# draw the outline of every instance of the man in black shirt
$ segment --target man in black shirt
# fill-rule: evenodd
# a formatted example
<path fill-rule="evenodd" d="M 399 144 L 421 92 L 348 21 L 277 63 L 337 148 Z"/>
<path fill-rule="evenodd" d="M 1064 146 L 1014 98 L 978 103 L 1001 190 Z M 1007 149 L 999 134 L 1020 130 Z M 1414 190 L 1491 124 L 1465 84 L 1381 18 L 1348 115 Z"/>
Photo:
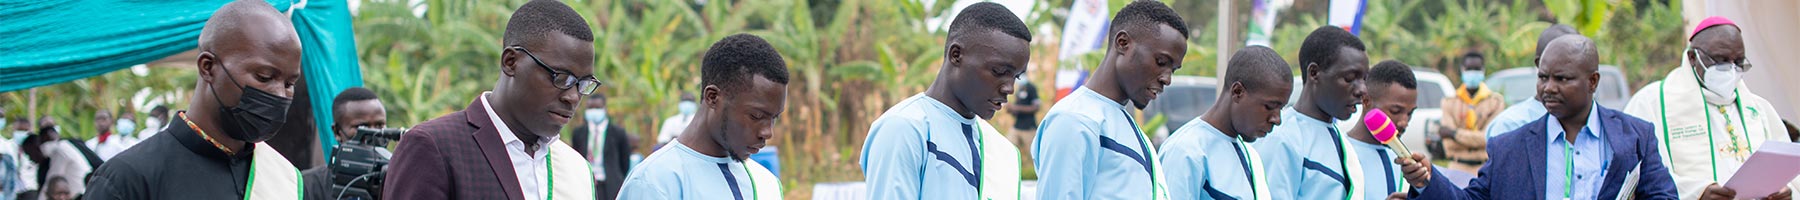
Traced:
<path fill-rule="evenodd" d="M 295 83 L 300 77 L 301 49 L 299 40 L 287 17 L 263 1 L 236 1 L 224 5 L 208 20 L 199 37 L 197 64 L 199 76 L 186 112 L 178 112 L 167 127 L 154 136 L 126 150 L 94 171 L 84 199 L 298 199 L 300 195 L 300 172 L 280 154 L 263 143 L 283 124 Z"/>
<path fill-rule="evenodd" d="M 341 145 L 350 143 L 356 134 L 358 128 L 366 128 L 375 129 L 386 128 L 387 120 L 384 106 L 373 91 L 360 87 L 352 87 L 340 92 L 334 99 L 332 105 L 334 124 L 330 126 L 336 135 L 336 142 Z M 329 200 L 343 198 L 344 191 L 332 187 L 339 179 L 334 179 L 335 173 L 331 167 L 338 166 L 338 158 L 329 158 L 330 163 L 302 171 L 305 187 L 305 199 Z M 347 182 L 360 181 L 350 177 L 350 180 L 341 180 Z M 325 151 L 334 151 L 338 149 L 325 149 Z M 343 155 L 333 155 L 337 157 Z"/>
<path fill-rule="evenodd" d="M 1015 99 L 1012 104 L 1006 105 L 1007 110 L 1014 116 L 1016 121 L 1013 125 L 1010 133 L 1008 137 L 1017 147 L 1022 148 L 1022 151 L 1029 151 L 1031 140 L 1035 137 L 1039 119 L 1035 116 L 1040 109 L 1039 96 L 1037 89 L 1034 84 L 1030 83 L 1028 79 L 1021 77 L 1014 93 Z"/>

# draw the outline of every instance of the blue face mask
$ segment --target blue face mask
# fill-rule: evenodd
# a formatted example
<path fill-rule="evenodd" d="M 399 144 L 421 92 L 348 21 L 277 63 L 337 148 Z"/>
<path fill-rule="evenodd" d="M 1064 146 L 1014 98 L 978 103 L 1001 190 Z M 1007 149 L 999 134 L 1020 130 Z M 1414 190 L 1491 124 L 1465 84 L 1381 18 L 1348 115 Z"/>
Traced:
<path fill-rule="evenodd" d="M 136 125 L 134 121 L 124 119 L 118 119 L 115 123 L 115 134 L 129 135 L 135 132 Z"/>
<path fill-rule="evenodd" d="M 608 120 L 607 119 L 606 112 L 604 108 L 592 108 L 584 110 L 584 116 L 586 120 L 592 123 L 596 123 Z"/>
<path fill-rule="evenodd" d="M 1462 72 L 1462 79 L 1465 86 L 1472 87 L 1478 86 L 1484 81 L 1485 75 L 1483 71 L 1475 70 L 1466 70 Z"/>
<path fill-rule="evenodd" d="M 681 115 L 691 115 L 696 112 L 698 108 L 697 103 L 690 101 L 683 101 L 678 104 L 678 108 Z"/>

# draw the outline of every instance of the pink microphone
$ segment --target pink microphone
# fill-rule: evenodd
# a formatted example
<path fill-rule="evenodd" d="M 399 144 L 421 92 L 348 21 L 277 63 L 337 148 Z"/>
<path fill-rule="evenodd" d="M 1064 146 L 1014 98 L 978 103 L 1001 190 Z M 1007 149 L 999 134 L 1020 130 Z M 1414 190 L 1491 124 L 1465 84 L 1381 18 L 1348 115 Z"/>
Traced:
<path fill-rule="evenodd" d="M 1372 110 L 1363 117 L 1364 124 L 1376 140 L 1386 145 L 1391 149 L 1396 150 L 1399 155 L 1407 156 L 1411 155 L 1401 142 L 1397 140 L 1399 132 L 1397 126 L 1393 123 L 1385 112 L 1379 109 L 1370 109 Z"/>

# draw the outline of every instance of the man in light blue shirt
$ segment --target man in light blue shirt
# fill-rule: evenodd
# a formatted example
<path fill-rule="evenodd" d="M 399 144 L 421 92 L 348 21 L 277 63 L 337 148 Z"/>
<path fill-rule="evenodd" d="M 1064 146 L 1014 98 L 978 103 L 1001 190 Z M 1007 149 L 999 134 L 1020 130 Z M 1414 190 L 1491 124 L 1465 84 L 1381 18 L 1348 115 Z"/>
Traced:
<path fill-rule="evenodd" d="M 1038 197 L 1044 199 L 1163 199 L 1167 196 L 1154 149 L 1125 105 L 1141 109 L 1170 83 L 1173 72 L 1181 67 L 1180 63 L 1186 51 L 1187 26 L 1172 9 L 1157 1 L 1135 1 L 1122 8 L 1111 21 L 1106 56 L 1087 83 L 1053 105 L 1042 122 L 1032 150 L 1039 178 Z"/>
<path fill-rule="evenodd" d="M 1304 86 L 1294 106 L 1283 110 L 1282 117 L 1284 123 L 1276 127 L 1268 138 L 1253 145 L 1260 151 L 1270 173 L 1270 184 L 1277 199 L 1305 199 L 1314 200 L 1362 198 L 1360 187 L 1370 187 L 1357 184 L 1363 182 L 1358 155 L 1350 152 L 1349 139 L 1334 125 L 1336 121 L 1350 118 L 1365 92 L 1363 80 L 1368 64 L 1363 43 L 1354 35 L 1337 26 L 1322 26 L 1315 29 L 1303 42 L 1298 56 Z"/>
<path fill-rule="evenodd" d="M 1598 112 L 1588 112 L 1584 117 L 1587 123 L 1577 132 L 1568 132 L 1557 118 L 1553 116 L 1544 118 L 1548 122 L 1544 124 L 1548 134 L 1544 135 L 1547 141 L 1546 145 L 1552 147 L 1550 151 L 1546 151 L 1546 160 L 1553 164 L 1546 165 L 1546 188 L 1545 199 L 1599 199 L 1599 187 L 1573 187 L 1578 185 L 1585 186 L 1600 185 L 1604 183 L 1601 177 L 1606 177 L 1606 168 L 1610 166 L 1611 154 L 1611 148 L 1606 147 L 1607 143 L 1603 134 Z M 1593 108 L 1601 108 L 1596 104 L 1590 103 Z"/>
<path fill-rule="evenodd" d="M 993 165 L 997 162 L 1020 162 L 994 159 L 980 151 L 984 145 L 1006 145 L 1016 150 L 1010 143 L 990 144 L 984 142 L 978 120 L 991 118 L 1013 91 L 1013 81 L 1023 73 L 1029 58 L 1030 33 L 1022 21 L 1000 4 L 982 1 L 963 9 L 951 23 L 945 53 L 945 62 L 933 84 L 923 93 L 908 98 L 891 107 L 872 124 L 863 148 L 861 162 L 871 199 L 977 199 L 983 194 L 983 164 Z M 1009 181 L 1017 184 L 1017 177 Z"/>
<path fill-rule="evenodd" d="M 1525 124 L 1538 119 L 1547 113 L 1542 103 L 1533 98 L 1527 98 L 1526 100 L 1512 104 L 1497 115 L 1490 122 L 1485 130 L 1488 138 L 1492 138 L 1519 128 Z M 1545 47 L 1555 38 L 1565 35 L 1580 35 L 1570 26 L 1561 24 L 1557 24 L 1545 29 L 1540 35 L 1536 45 L 1534 63 L 1539 63 L 1542 59 Z"/>
<path fill-rule="evenodd" d="M 1274 124 L 1280 124 L 1279 109 L 1286 105 L 1292 85 L 1290 77 L 1292 71 L 1276 52 L 1264 46 L 1250 46 L 1238 51 L 1230 58 L 1224 80 L 1226 90 L 1200 119 L 1188 122 L 1169 137 L 1160 149 L 1161 163 L 1166 168 L 1169 193 L 1173 199 L 1252 199 L 1263 200 L 1272 199 L 1266 180 L 1267 176 L 1257 152 L 1247 144 L 1265 136 Z"/>
<path fill-rule="evenodd" d="M 1364 192 L 1364 199 L 1381 200 L 1392 198 L 1404 198 L 1405 180 L 1397 165 L 1392 164 L 1392 159 L 1401 157 L 1397 150 L 1391 149 L 1373 136 L 1371 129 L 1407 130 L 1408 123 L 1413 112 L 1417 107 L 1417 82 L 1415 76 L 1406 64 L 1393 60 L 1389 60 L 1378 63 L 1371 69 L 1365 83 L 1368 90 L 1362 101 L 1363 107 L 1362 113 L 1371 113 L 1376 108 L 1387 114 L 1392 126 L 1386 127 L 1368 127 L 1360 118 L 1346 136 L 1354 140 L 1349 146 L 1356 153 L 1362 168 L 1362 177 L 1368 178 L 1367 186 L 1359 188 Z M 1395 134 L 1394 138 L 1401 137 Z"/>
<path fill-rule="evenodd" d="M 748 156 L 757 152 L 773 134 L 775 121 L 784 110 L 786 101 L 787 67 L 778 52 L 760 37 L 747 34 L 735 34 L 722 39 L 710 46 L 702 61 L 702 90 L 699 110 L 683 134 L 636 165 L 627 176 L 618 196 L 621 200 L 705 199 L 781 199 L 780 181 L 768 169 L 754 162 L 746 162 Z"/>

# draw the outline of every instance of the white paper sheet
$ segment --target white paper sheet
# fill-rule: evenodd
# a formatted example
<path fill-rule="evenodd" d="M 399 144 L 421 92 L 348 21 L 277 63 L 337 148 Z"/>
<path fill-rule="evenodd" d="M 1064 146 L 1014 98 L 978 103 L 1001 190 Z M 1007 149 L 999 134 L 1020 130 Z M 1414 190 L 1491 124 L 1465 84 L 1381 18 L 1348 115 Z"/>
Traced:
<path fill-rule="evenodd" d="M 1743 164 L 1724 186 L 1737 192 L 1737 196 L 1744 197 L 1764 197 L 1779 191 L 1800 174 L 1800 145 L 1800 143 L 1770 140 L 1763 143 Z"/>

